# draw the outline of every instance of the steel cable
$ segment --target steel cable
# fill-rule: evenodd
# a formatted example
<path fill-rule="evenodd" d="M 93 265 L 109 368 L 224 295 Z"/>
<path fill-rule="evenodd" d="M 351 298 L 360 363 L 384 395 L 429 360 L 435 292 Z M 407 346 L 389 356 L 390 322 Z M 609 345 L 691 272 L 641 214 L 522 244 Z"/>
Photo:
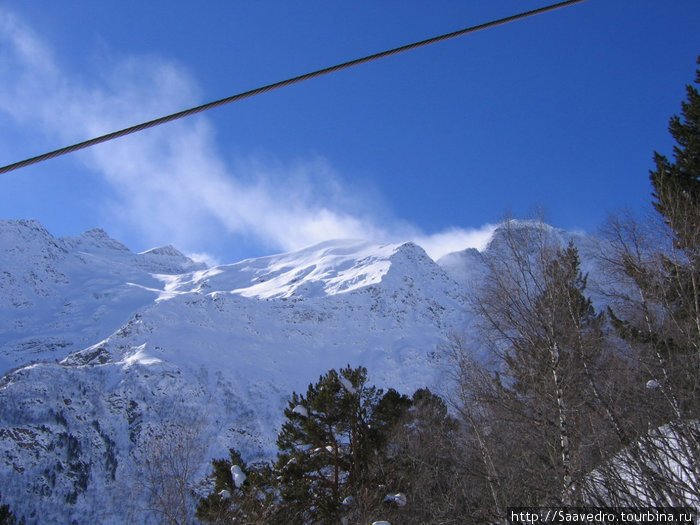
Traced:
<path fill-rule="evenodd" d="M 0 174 L 11 171 L 108 141 L 227 104 L 307 80 L 376 60 L 471 33 L 511 22 L 582 2 L 587 0 L 569 0 L 481 24 L 384 51 L 301 75 L 221 99 L 113 132 L 21 161 L 0 168 Z"/>

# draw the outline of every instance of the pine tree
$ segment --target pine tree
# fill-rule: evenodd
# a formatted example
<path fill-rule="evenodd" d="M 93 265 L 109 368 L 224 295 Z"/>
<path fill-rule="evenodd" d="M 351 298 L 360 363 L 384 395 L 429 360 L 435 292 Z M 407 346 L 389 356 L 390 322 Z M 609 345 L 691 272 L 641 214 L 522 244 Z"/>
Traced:
<path fill-rule="evenodd" d="M 674 162 L 670 162 L 666 157 L 656 152 L 654 157 L 656 169 L 650 172 L 650 178 L 654 188 L 653 198 L 655 208 L 664 218 L 674 233 L 677 245 L 680 249 L 690 251 L 697 257 L 700 244 L 700 94 L 693 86 L 689 85 L 685 87 L 687 92 L 687 101 L 682 102 L 681 117 L 675 115 L 670 119 L 669 130 L 676 143 L 674 147 Z M 695 84 L 700 84 L 700 68 L 696 72 Z"/>
<path fill-rule="evenodd" d="M 199 502 L 196 517 L 203 522 L 219 524 L 239 523 L 280 525 L 290 523 L 319 524 L 365 522 L 387 511 L 387 486 L 400 493 L 401 485 L 420 482 L 406 466 L 397 469 L 400 462 L 387 459 L 397 444 L 396 435 L 406 442 L 413 442 L 418 433 L 400 431 L 410 411 L 417 407 L 421 414 L 437 414 L 431 423 L 447 419 L 447 410 L 441 399 L 426 390 L 418 391 L 413 400 L 391 388 L 386 393 L 367 384 L 367 370 L 362 367 L 353 369 L 349 366 L 338 371 L 331 370 L 309 386 L 305 396 L 293 392 L 285 413 L 286 419 L 278 436 L 279 453 L 275 465 L 246 465 L 238 452 L 231 448 L 230 459 L 213 460 L 210 478 L 213 482 L 212 492 Z M 424 450 L 425 457 L 431 457 L 435 450 Z"/>
<path fill-rule="evenodd" d="M 580 405 L 593 403 L 583 368 L 595 360 L 599 346 L 586 340 L 598 338 L 602 318 L 597 315 L 590 301 L 584 294 L 587 278 L 581 273 L 577 249 L 572 244 L 560 251 L 546 264 L 541 279 L 541 293 L 535 297 L 532 306 L 532 325 L 534 330 L 523 333 L 512 341 L 512 347 L 504 354 L 508 373 L 513 379 L 513 388 L 519 400 L 526 403 L 525 410 L 551 430 L 550 440 L 552 453 L 550 463 L 558 474 L 563 504 L 574 504 L 577 479 L 583 474 L 578 466 L 583 431 Z"/>
<path fill-rule="evenodd" d="M 377 453 L 372 464 L 373 472 L 376 476 L 371 488 L 378 487 L 382 490 L 374 490 L 375 500 L 371 516 L 387 520 L 391 523 L 414 524 L 437 523 L 465 523 L 471 501 L 470 488 L 465 481 L 462 467 L 459 426 L 454 418 L 450 416 L 445 401 L 426 388 L 417 390 L 411 399 L 404 396 L 403 402 L 395 406 L 399 409 L 386 429 L 383 446 Z M 364 521 L 356 520 L 351 523 L 361 523 Z"/>
<path fill-rule="evenodd" d="M 213 470 L 210 476 L 214 483 L 212 492 L 200 500 L 197 507 L 196 518 L 203 522 L 221 525 L 239 523 L 243 524 L 270 523 L 274 517 L 277 496 L 271 468 L 268 464 L 252 465 L 247 465 L 237 450 L 229 449 L 229 459 L 212 459 Z"/>
<path fill-rule="evenodd" d="M 289 522 L 308 523 L 333 523 L 342 511 L 342 502 L 353 494 L 362 481 L 368 457 L 373 449 L 369 422 L 373 412 L 379 401 L 382 392 L 366 384 L 368 372 L 362 366 L 352 370 L 349 366 L 337 372 L 333 369 L 320 378 L 316 384 L 309 385 L 305 397 L 294 392 L 285 413 L 286 419 L 277 441 L 279 452 L 276 467 L 279 477 L 282 506 Z"/>
<path fill-rule="evenodd" d="M 619 479 L 616 488 L 618 499 L 625 504 L 676 502 L 680 505 L 699 497 L 697 464 L 700 459 L 700 437 L 696 422 L 700 412 L 700 95 L 694 86 L 687 86 L 687 99 L 681 103 L 681 114 L 670 118 L 669 130 L 675 142 L 672 161 L 655 151 L 656 168 L 649 173 L 653 188 L 653 204 L 665 227 L 647 231 L 634 222 L 613 222 L 610 226 L 610 238 L 613 255 L 609 260 L 611 270 L 628 282 L 624 285 L 630 292 L 621 294 L 610 314 L 619 335 L 627 342 L 638 364 L 642 404 L 637 410 L 644 416 L 634 441 L 613 467 L 618 476 L 640 479 L 642 498 L 630 493 L 629 483 Z M 700 84 L 700 68 L 696 73 L 695 84 Z"/>
<path fill-rule="evenodd" d="M 399 393 L 391 387 L 381 398 L 373 411 L 370 425 L 371 429 L 370 433 L 371 445 L 374 449 L 380 451 L 385 449 L 388 440 L 393 428 L 397 423 L 413 405 L 412 399 L 405 395 Z"/>
<path fill-rule="evenodd" d="M 613 245 L 619 253 L 617 265 L 636 290 L 612 317 L 619 334 L 633 347 L 643 368 L 647 370 L 647 378 L 660 386 L 667 407 L 659 412 L 662 420 L 697 418 L 700 413 L 700 289 L 700 95 L 695 87 L 688 85 L 687 100 L 681 103 L 681 115 L 670 118 L 669 130 L 674 140 L 673 161 L 655 151 L 656 169 L 649 173 L 653 188 L 653 204 L 666 227 L 653 238 L 653 243 L 641 243 L 638 231 L 618 226 L 614 229 Z M 696 83 L 700 85 L 700 68 L 696 73 Z"/>
<path fill-rule="evenodd" d="M 2 505 L 0 508 L 0 525 L 14 525 L 18 523 L 16 519 L 10 509 L 9 505 Z"/>
<path fill-rule="evenodd" d="M 700 328 L 700 93 L 692 86 L 686 86 L 687 100 L 681 103 L 681 116 L 674 115 L 670 121 L 669 130 L 676 143 L 674 147 L 674 162 L 655 152 L 656 169 L 650 175 L 654 190 L 654 204 L 671 231 L 674 249 L 670 254 L 663 256 L 660 270 L 645 291 L 665 309 L 669 321 L 661 334 L 661 359 L 668 364 L 668 380 L 678 385 L 676 414 L 695 418 L 700 412 Z M 700 84 L 700 68 L 696 72 L 696 84 Z"/>

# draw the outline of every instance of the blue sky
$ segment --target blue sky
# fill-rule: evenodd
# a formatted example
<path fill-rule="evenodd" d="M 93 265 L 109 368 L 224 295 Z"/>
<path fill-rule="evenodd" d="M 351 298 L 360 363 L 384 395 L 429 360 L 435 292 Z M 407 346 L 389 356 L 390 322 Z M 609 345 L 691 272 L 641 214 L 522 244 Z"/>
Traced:
<path fill-rule="evenodd" d="M 166 243 L 223 263 L 293 249 L 334 237 L 358 237 L 390 242 L 415 240 L 436 257 L 448 251 L 484 244 L 491 226 L 506 214 L 524 216 L 541 207 L 551 225 L 594 232 L 611 212 L 625 208 L 642 213 L 650 207 L 648 174 L 654 150 L 669 154 L 672 144 L 666 125 L 685 97 L 684 86 L 693 80 L 700 47 L 700 3 L 695 0 L 589 0 L 581 4 L 396 56 L 273 92 L 61 158 L 0 176 L 0 218 L 37 218 L 56 236 L 73 235 L 99 225 L 136 252 Z M 80 0 L 70 2 L 5 0 L 0 5 L 0 165 L 4 165 L 96 135 L 333 64 L 549 4 L 542 1 L 423 2 L 413 1 L 295 2 Z"/>

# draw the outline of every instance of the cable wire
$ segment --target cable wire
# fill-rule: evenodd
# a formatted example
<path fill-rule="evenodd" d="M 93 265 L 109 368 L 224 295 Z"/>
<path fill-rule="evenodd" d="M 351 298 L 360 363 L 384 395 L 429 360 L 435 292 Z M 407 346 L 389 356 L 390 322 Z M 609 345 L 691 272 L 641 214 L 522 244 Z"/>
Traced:
<path fill-rule="evenodd" d="M 587 0 L 569 0 L 554 4 L 452 32 L 370 55 L 301 75 L 201 105 L 94 138 L 14 163 L 0 168 L 0 174 L 8 172 L 105 142 L 211 109 L 257 95 L 314 78 L 421 47 L 436 43 L 536 15 L 582 2 Z"/>

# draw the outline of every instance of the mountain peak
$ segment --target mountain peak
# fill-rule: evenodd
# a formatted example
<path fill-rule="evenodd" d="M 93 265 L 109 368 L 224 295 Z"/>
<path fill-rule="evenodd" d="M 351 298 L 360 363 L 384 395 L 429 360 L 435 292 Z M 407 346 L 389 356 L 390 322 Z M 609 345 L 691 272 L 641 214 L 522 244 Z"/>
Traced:
<path fill-rule="evenodd" d="M 165 246 L 154 248 L 140 253 L 140 255 L 154 255 L 174 257 L 185 257 L 185 255 L 170 244 Z"/>
<path fill-rule="evenodd" d="M 156 272 L 174 274 L 200 270 L 204 270 L 208 267 L 202 262 L 197 262 L 188 257 L 171 245 L 164 246 L 155 248 L 139 253 L 138 257 L 144 261 L 146 265 Z"/>
<path fill-rule="evenodd" d="M 39 221 L 33 219 L 29 220 L 4 220 L 0 221 L 0 255 L 5 255 L 1 259 L 9 258 L 5 264 L 10 264 L 10 258 L 14 263 L 18 262 L 17 256 L 27 257 L 31 260 L 24 260 L 19 264 L 24 265 L 36 266 L 38 261 L 53 260 L 63 256 L 66 252 L 65 248 L 47 231 Z"/>
<path fill-rule="evenodd" d="M 104 250 L 131 253 L 125 245 L 109 236 L 102 228 L 92 228 L 75 237 L 65 237 L 60 239 L 71 249 L 90 252 L 96 250 Z"/>
<path fill-rule="evenodd" d="M 43 226 L 38 220 L 34 219 L 0 219 L 0 230 L 4 230 L 10 228 L 14 228 L 18 229 L 20 228 L 31 229 L 41 231 L 48 233 Z"/>

